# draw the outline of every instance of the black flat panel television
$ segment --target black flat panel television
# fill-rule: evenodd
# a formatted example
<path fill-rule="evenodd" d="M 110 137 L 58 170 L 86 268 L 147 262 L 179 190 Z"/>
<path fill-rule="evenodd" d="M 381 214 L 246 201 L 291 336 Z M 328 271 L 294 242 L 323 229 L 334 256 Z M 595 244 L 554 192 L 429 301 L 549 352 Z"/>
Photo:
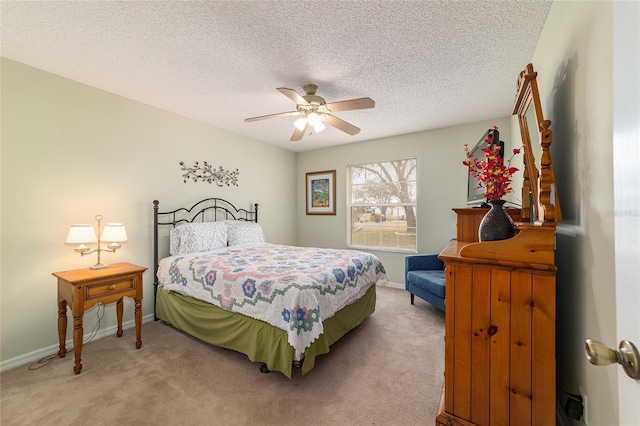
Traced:
<path fill-rule="evenodd" d="M 500 144 L 500 157 L 504 159 L 504 142 L 499 139 L 500 137 L 498 129 L 491 128 L 487 130 L 474 147 L 470 149 L 471 161 L 477 159 L 480 161 L 485 161 L 484 153 L 482 150 L 488 146 L 486 139 L 493 131 L 494 136 L 493 140 Z M 476 178 L 470 173 L 468 174 L 467 205 L 476 205 L 479 207 L 489 207 L 486 201 L 485 194 L 485 188 L 480 186 Z"/>

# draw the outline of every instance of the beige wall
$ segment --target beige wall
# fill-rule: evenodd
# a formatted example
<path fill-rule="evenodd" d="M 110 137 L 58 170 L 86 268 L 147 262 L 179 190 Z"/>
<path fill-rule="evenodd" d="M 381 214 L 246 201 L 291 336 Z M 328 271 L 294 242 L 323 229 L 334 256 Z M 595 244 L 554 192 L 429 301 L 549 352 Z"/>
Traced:
<path fill-rule="evenodd" d="M 336 247 L 341 248 L 347 247 L 346 175 L 348 165 L 413 157 L 417 157 L 418 203 L 417 207 L 418 253 L 439 253 L 449 240 L 456 237 L 455 214 L 452 207 L 465 207 L 467 186 L 467 172 L 462 163 L 464 156 L 463 144 L 474 145 L 489 127 L 496 125 L 501 129 L 501 139 L 509 146 L 511 119 L 507 117 L 459 126 L 375 140 L 308 152 L 299 154 L 297 168 L 297 200 L 305 200 L 305 173 L 336 169 L 337 188 L 336 193 L 337 214 L 333 216 L 307 216 L 304 202 L 297 203 L 298 244 L 305 246 Z M 386 268 L 390 281 L 404 285 L 404 253 L 373 251 L 379 256 Z"/>
<path fill-rule="evenodd" d="M 105 263 L 130 262 L 152 268 L 152 201 L 157 198 L 165 209 L 180 207 L 206 197 L 222 197 L 245 209 L 255 202 L 261 205 L 260 220 L 268 240 L 277 243 L 296 244 L 296 154 L 289 151 L 246 138 L 7 60 L 1 59 L 2 112 L 1 185 L 1 357 L 3 361 L 57 345 L 56 282 L 51 272 L 90 266 L 96 262 L 96 254 L 82 258 L 63 243 L 70 223 L 94 223 L 95 214 L 102 214 L 106 221 L 124 222 L 129 240 L 116 254 L 103 254 Z M 188 165 L 197 160 L 240 171 L 238 187 L 220 187 L 200 182 L 183 183 L 179 163 L 183 159 Z M 144 274 L 143 315 L 152 314 L 152 272 Z M 101 329 L 115 325 L 115 308 L 107 307 Z M 95 309 L 85 315 L 85 337 L 96 323 Z M 132 304 L 128 299 L 125 303 L 125 321 L 133 319 Z M 69 321 L 69 338 L 73 321 Z"/>
<path fill-rule="evenodd" d="M 554 1 L 532 61 L 538 73 L 538 81 L 545 118 L 552 120 L 553 142 L 551 149 L 564 218 L 558 229 L 557 244 L 558 279 L 557 284 L 557 350 L 558 386 L 571 393 L 586 392 L 589 425 L 617 424 L 617 370 L 613 368 L 597 368 L 587 362 L 584 351 L 584 340 L 588 337 L 606 342 L 611 346 L 616 346 L 616 318 L 614 268 L 614 219 L 611 213 L 613 204 L 612 55 L 613 2 L 573 2 Z"/>

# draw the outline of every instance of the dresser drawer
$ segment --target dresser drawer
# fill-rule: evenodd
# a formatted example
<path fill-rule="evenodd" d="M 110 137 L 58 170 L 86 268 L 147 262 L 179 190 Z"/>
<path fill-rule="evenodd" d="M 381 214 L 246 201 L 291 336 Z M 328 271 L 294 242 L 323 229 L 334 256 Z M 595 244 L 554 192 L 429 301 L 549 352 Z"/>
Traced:
<path fill-rule="evenodd" d="M 135 289 L 135 281 L 134 277 L 117 280 L 111 282 L 94 285 L 87 285 L 85 288 L 84 300 L 89 300 L 93 298 L 100 297 L 107 295 L 114 294 L 125 293 Z"/>

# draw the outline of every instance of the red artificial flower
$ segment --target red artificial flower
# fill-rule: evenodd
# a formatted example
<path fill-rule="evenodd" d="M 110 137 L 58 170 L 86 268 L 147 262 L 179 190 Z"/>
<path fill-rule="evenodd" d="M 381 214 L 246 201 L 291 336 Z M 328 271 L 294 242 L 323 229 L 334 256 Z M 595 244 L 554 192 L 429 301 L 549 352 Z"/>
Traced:
<path fill-rule="evenodd" d="M 464 145 L 466 157 L 463 163 L 468 169 L 469 173 L 477 179 L 478 183 L 478 188 L 484 187 L 485 191 L 485 197 L 490 200 L 499 200 L 505 195 L 513 191 L 510 185 L 512 176 L 519 170 L 514 167 L 509 167 L 511 160 L 513 156 L 520 153 L 520 148 L 514 148 L 512 156 L 505 167 L 504 160 L 500 155 L 500 145 L 493 142 L 494 134 L 490 133 L 485 140 L 487 146 L 482 149 L 484 156 L 484 161 L 472 158 L 468 145 Z M 493 129 L 497 129 L 496 125 Z"/>

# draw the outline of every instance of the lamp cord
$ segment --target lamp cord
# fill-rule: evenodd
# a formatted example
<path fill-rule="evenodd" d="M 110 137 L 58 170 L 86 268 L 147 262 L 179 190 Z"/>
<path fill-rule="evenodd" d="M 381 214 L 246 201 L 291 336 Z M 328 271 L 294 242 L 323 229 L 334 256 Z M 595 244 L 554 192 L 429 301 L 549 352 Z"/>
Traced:
<path fill-rule="evenodd" d="M 97 306 L 98 304 L 98 309 L 96 313 L 97 318 L 98 320 L 91 332 L 88 339 L 87 340 L 84 344 L 91 342 L 96 335 L 99 329 L 100 325 L 105 313 L 105 307 L 104 303 L 98 301 Z"/>
<path fill-rule="evenodd" d="M 573 399 L 582 402 L 583 400 L 582 396 L 578 394 L 573 394 L 568 392 L 564 390 L 561 386 L 557 385 L 557 388 L 562 392 Z"/>
<path fill-rule="evenodd" d="M 91 332 L 88 339 L 82 344 L 87 344 L 92 341 L 95 336 L 96 336 L 98 331 L 105 312 L 105 305 L 101 302 L 97 303 L 98 308 L 96 312 L 97 320 L 98 320 Z M 54 361 L 58 357 L 57 353 L 46 356 L 34 362 L 28 366 L 28 370 L 36 370 L 45 366 Z"/>

